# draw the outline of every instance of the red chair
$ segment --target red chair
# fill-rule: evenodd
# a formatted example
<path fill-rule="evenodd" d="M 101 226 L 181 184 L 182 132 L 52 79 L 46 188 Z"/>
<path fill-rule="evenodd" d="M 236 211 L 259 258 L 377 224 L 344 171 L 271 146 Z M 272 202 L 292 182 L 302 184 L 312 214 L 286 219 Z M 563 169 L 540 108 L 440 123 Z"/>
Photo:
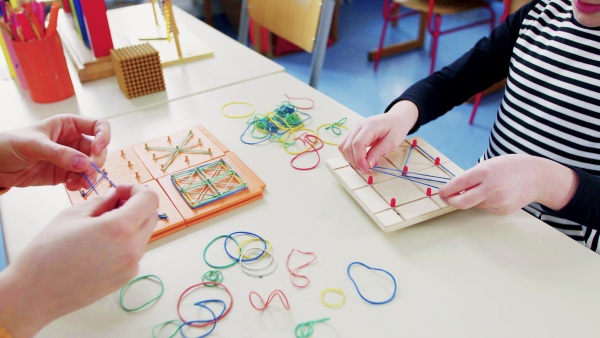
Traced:
<path fill-rule="evenodd" d="M 380 60 L 383 57 L 417 48 L 422 48 L 425 40 L 425 28 L 432 36 L 430 52 L 431 59 L 430 74 L 434 72 L 439 36 L 465 29 L 484 24 L 489 24 L 492 30 L 495 24 L 495 14 L 490 5 L 485 0 L 385 0 L 383 11 L 384 23 L 378 49 L 369 53 L 369 60 L 374 62 L 374 67 L 376 71 Z M 419 34 L 417 39 L 385 47 L 383 45 L 388 24 L 391 22 L 394 24 L 400 19 L 413 14 L 420 14 Z M 477 9 L 480 8 L 486 8 L 489 12 L 489 18 L 484 19 L 452 28 L 441 30 L 441 26 L 442 16 L 460 13 Z M 412 10 L 406 13 L 400 13 L 401 6 Z"/>

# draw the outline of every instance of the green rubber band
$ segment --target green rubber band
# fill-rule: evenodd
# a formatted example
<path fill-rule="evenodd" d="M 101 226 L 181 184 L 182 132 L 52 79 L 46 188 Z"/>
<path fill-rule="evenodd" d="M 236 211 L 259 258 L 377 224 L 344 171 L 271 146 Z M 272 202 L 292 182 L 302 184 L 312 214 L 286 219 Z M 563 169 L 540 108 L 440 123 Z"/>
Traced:
<path fill-rule="evenodd" d="M 202 277 L 202 281 L 205 282 L 221 283 L 223 281 L 224 277 L 222 272 L 217 270 L 208 270 Z M 210 287 L 214 287 L 218 285 L 216 284 L 206 284 L 205 286 Z"/>
<path fill-rule="evenodd" d="M 209 263 L 206 257 L 206 253 L 207 253 L 209 247 L 220 238 L 226 238 L 229 236 L 227 235 L 222 235 L 215 237 L 205 248 L 203 254 L 203 258 L 206 264 L 212 268 L 215 269 L 223 269 L 231 267 L 235 265 L 238 261 L 239 260 L 234 260 L 232 263 L 225 265 L 220 266 Z M 239 244 L 233 237 L 229 238 L 234 241 L 234 242 L 239 248 Z"/>
<path fill-rule="evenodd" d="M 128 312 L 134 312 L 140 310 L 144 308 L 152 305 L 158 301 L 162 296 L 164 292 L 164 285 L 162 281 L 158 276 L 154 275 L 145 275 L 133 279 L 126 284 L 121 288 L 119 297 L 120 305 L 122 309 Z M 161 289 L 158 295 L 147 302 L 137 307 L 133 308 L 129 308 L 124 305 L 124 295 L 127 290 L 134 284 L 142 280 L 146 279 L 158 281 L 158 282 L 161 287 Z"/>
<path fill-rule="evenodd" d="M 166 321 L 155 326 L 152 330 L 152 336 L 153 338 L 157 338 L 158 332 L 159 334 L 161 329 L 171 324 L 175 324 L 176 326 L 175 331 L 170 335 L 166 338 L 172 338 L 176 336 L 179 331 L 179 328 L 181 324 L 181 321 L 177 319 L 173 319 L 173 320 Z"/>
<path fill-rule="evenodd" d="M 322 318 L 322 319 L 304 322 L 301 323 L 296 326 L 294 331 L 295 335 L 296 338 L 306 338 L 311 336 L 313 332 L 313 325 L 316 323 L 321 323 L 329 320 L 329 318 Z"/>

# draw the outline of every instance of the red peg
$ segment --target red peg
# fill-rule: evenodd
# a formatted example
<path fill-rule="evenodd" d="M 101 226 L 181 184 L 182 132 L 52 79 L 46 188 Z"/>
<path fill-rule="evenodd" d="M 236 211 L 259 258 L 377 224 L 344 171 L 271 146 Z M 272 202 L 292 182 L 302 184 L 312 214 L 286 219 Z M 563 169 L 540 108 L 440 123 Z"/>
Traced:
<path fill-rule="evenodd" d="M 396 207 L 396 199 L 394 198 L 392 198 L 390 202 L 390 206 L 393 208 Z"/>
<path fill-rule="evenodd" d="M 435 159 L 435 165 L 438 166 L 440 165 L 440 159 L 441 158 L 437 157 Z"/>
<path fill-rule="evenodd" d="M 432 191 L 430 187 L 428 187 L 426 191 L 426 194 L 429 198 L 432 194 Z"/>
<path fill-rule="evenodd" d="M 413 149 L 415 147 L 417 147 L 417 139 L 415 139 L 412 141 L 412 145 Z"/>
<path fill-rule="evenodd" d="M 373 184 L 373 176 L 370 175 L 368 178 L 368 184 L 371 185 Z"/>
<path fill-rule="evenodd" d="M 402 173 L 403 176 L 406 176 L 408 172 L 408 166 L 404 166 Z"/>

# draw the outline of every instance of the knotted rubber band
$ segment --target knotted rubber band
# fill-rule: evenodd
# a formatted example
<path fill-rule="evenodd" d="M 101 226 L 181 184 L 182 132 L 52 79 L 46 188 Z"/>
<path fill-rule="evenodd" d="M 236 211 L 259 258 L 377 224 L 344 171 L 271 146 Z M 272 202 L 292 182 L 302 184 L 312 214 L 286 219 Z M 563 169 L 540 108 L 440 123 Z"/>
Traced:
<path fill-rule="evenodd" d="M 313 325 L 317 323 L 321 323 L 329 320 L 329 318 L 322 318 L 322 319 L 304 322 L 301 323 L 296 326 L 294 331 L 295 335 L 296 338 L 306 338 L 311 336 L 313 332 Z"/>

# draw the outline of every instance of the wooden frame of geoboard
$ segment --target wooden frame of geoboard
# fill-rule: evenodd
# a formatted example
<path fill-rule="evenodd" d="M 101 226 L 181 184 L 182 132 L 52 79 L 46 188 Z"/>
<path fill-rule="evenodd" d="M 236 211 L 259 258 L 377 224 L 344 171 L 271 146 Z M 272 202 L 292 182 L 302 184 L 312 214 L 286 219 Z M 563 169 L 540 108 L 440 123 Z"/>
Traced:
<path fill-rule="evenodd" d="M 158 214 L 166 213 L 169 218 L 165 220 L 159 219 L 150 241 L 160 238 L 207 219 L 218 215 L 261 198 L 266 185 L 263 181 L 240 160 L 235 154 L 231 152 L 203 126 L 197 126 L 188 130 L 176 132 L 171 134 L 108 153 L 105 164 L 102 168 L 110 179 L 115 185 L 126 184 L 144 184 L 155 191 L 159 197 Z M 245 189 L 197 208 L 193 209 L 186 203 L 181 194 L 171 181 L 171 175 L 184 170 L 220 160 L 224 160 L 247 184 Z M 191 142 L 196 142 L 200 139 L 202 148 L 211 150 L 211 154 L 200 154 L 182 153 L 176 156 L 171 164 L 163 171 L 160 166 L 165 159 L 154 159 L 152 154 L 158 152 L 151 150 L 147 150 L 145 145 L 157 147 L 175 147 L 191 131 L 193 135 Z M 89 196 L 84 198 L 80 191 L 66 191 L 73 206 L 99 195 L 92 192 Z M 108 181 L 100 181 L 96 189 L 100 195 L 107 192 L 111 187 Z"/>
<path fill-rule="evenodd" d="M 427 187 L 398 177 L 375 171 L 368 175 L 363 174 L 351 167 L 343 157 L 327 160 L 326 167 L 363 209 L 384 232 L 390 232 L 457 210 L 443 201 L 439 196 L 435 188 L 431 189 L 431 196 L 427 196 Z M 464 171 L 423 139 L 416 137 L 404 141 L 397 150 L 386 155 L 379 160 L 378 166 L 397 169 L 401 172 L 404 168 L 407 156 L 414 140 L 418 141 L 417 145 L 433 158 L 431 158 L 415 147 L 410 152 L 410 156 L 407 165 L 409 171 L 413 172 L 445 177 L 451 177 Z M 435 165 L 435 157 L 440 158 L 440 165 Z M 390 204 L 391 198 L 395 199 L 395 208 Z M 369 176 L 373 178 L 369 185 Z M 439 187 L 440 183 L 433 183 Z"/>

